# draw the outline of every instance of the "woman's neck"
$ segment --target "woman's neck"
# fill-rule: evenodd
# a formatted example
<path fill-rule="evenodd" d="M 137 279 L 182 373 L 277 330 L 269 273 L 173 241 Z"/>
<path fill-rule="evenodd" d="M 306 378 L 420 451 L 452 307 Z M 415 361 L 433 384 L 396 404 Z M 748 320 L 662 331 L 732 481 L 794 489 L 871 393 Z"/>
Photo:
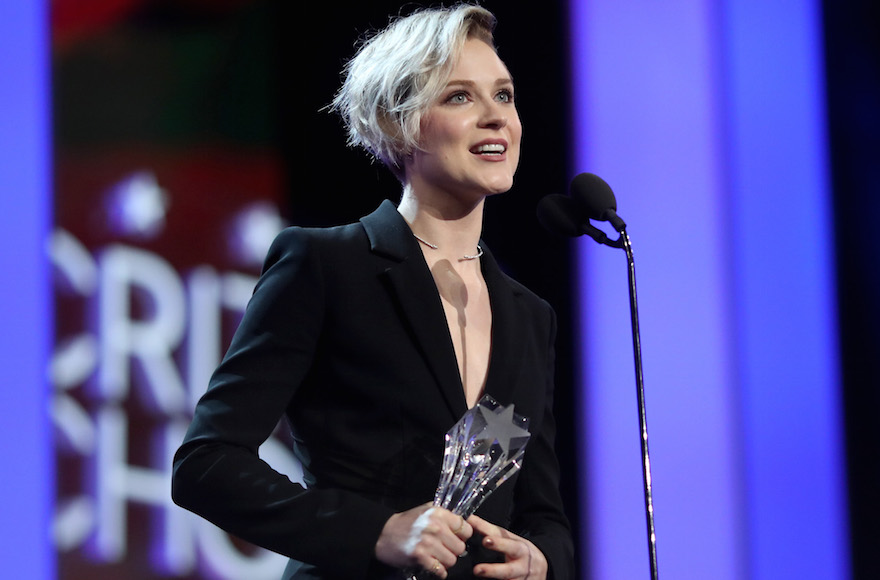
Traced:
<path fill-rule="evenodd" d="M 406 186 L 398 209 L 417 238 L 431 250 L 431 255 L 457 261 L 465 257 L 475 257 L 479 252 L 477 246 L 481 235 L 483 216 L 483 198 L 472 204 L 462 203 L 451 196 L 430 196 L 417 194 L 410 186 Z"/>

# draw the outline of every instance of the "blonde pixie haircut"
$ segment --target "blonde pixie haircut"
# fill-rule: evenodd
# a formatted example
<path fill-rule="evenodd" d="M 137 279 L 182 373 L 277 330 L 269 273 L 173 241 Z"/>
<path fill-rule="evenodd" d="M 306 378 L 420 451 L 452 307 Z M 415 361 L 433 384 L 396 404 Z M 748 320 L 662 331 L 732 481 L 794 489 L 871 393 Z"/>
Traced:
<path fill-rule="evenodd" d="M 344 68 L 345 80 L 330 107 L 341 115 L 348 131 L 348 145 L 362 147 L 387 166 L 400 180 L 405 181 L 403 161 L 418 145 L 421 116 L 440 97 L 465 42 L 470 38 L 479 38 L 494 48 L 493 34 L 495 19 L 492 13 L 476 5 L 460 4 L 451 8 L 424 9 L 392 21 L 390 25 L 367 40 Z"/>

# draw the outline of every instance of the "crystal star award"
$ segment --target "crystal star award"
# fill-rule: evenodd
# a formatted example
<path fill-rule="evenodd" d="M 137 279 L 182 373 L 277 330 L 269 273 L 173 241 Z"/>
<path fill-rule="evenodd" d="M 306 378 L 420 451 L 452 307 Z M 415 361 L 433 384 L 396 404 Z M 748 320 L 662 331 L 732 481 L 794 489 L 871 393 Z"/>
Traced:
<path fill-rule="evenodd" d="M 528 419 L 514 413 L 514 405 L 503 406 L 490 396 L 486 394 L 474 407 L 467 411 L 445 436 L 445 448 L 440 478 L 433 503 L 465 518 L 473 514 L 487 497 L 521 468 L 525 447 L 529 439 Z M 424 571 L 419 574 L 409 574 L 410 580 L 416 580 L 433 576 Z"/>

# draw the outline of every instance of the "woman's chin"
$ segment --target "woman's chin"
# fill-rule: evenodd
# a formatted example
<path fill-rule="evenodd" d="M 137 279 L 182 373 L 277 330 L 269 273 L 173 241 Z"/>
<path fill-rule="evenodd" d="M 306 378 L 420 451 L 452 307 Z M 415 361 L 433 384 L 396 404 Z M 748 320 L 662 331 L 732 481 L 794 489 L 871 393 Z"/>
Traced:
<path fill-rule="evenodd" d="M 488 184 L 486 188 L 487 195 L 496 195 L 508 192 L 512 188 L 513 184 L 512 178 L 507 180 L 501 180 L 501 181 Z"/>

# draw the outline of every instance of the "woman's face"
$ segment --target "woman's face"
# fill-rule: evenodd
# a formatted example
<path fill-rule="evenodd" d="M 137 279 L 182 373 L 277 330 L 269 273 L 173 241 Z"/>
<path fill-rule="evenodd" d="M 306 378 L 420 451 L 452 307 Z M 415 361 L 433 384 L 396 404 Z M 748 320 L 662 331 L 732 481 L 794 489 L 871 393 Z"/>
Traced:
<path fill-rule="evenodd" d="M 514 101 L 513 83 L 507 68 L 488 44 L 478 39 L 468 39 L 465 44 L 448 82 L 440 97 L 423 116 L 421 121 L 419 146 L 406 165 L 407 179 L 415 191 L 426 188 L 458 196 L 489 195 L 510 190 L 518 163 L 522 129 Z"/>

